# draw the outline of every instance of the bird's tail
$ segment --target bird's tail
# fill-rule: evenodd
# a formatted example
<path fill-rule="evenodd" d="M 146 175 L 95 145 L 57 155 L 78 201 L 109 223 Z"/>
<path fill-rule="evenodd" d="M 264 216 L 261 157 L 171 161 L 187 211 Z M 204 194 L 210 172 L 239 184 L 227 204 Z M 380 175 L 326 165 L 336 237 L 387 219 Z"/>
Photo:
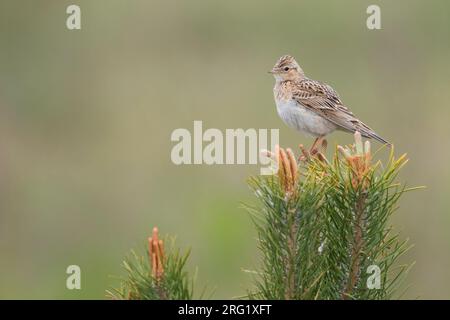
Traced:
<path fill-rule="evenodd" d="M 393 145 L 392 144 L 380 136 L 375 132 L 367 126 L 363 124 L 362 126 L 358 126 L 355 131 L 359 131 L 363 137 L 374 139 L 383 144 L 385 144 L 389 146 Z"/>
<path fill-rule="evenodd" d="M 354 131 L 356 131 L 360 132 L 363 137 L 377 140 L 379 142 L 386 145 L 391 146 L 392 144 L 380 136 L 374 131 L 369 127 L 360 121 L 356 122 L 358 123 L 354 123 L 355 125 Z"/>
<path fill-rule="evenodd" d="M 376 133 L 372 131 L 373 132 L 367 133 L 361 133 L 362 136 L 367 138 L 371 138 L 374 139 L 383 144 L 385 144 L 389 146 L 393 145 L 392 144 L 380 136 Z"/>

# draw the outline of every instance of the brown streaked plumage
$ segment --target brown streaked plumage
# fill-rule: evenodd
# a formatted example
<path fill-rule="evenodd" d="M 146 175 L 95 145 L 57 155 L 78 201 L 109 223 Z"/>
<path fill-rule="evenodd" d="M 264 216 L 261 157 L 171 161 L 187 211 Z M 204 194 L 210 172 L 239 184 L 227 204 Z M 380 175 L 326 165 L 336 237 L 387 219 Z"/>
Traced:
<path fill-rule="evenodd" d="M 301 68 L 292 56 L 286 55 L 280 58 L 270 72 L 274 75 L 276 82 L 274 88 L 274 95 L 278 113 L 285 123 L 289 126 L 297 130 L 316 137 L 316 141 L 337 129 L 349 132 L 359 131 L 361 135 L 367 138 L 372 138 L 384 144 L 390 143 L 377 134 L 369 127 L 359 120 L 354 115 L 342 102 L 336 91 L 330 86 L 321 82 L 307 78 Z"/>

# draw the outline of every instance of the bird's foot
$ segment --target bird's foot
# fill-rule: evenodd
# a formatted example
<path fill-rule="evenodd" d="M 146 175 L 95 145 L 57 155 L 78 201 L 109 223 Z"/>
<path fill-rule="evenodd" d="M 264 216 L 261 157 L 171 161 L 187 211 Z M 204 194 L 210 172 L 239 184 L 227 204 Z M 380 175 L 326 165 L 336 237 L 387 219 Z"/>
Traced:
<path fill-rule="evenodd" d="M 320 137 L 315 141 L 309 150 L 308 150 L 301 144 L 300 143 L 299 147 L 302 153 L 298 159 L 300 161 L 307 162 L 313 160 L 311 159 L 315 157 L 318 159 L 323 162 L 327 162 L 327 158 L 323 155 L 326 153 L 327 145 L 328 145 L 327 140 L 322 137 Z"/>

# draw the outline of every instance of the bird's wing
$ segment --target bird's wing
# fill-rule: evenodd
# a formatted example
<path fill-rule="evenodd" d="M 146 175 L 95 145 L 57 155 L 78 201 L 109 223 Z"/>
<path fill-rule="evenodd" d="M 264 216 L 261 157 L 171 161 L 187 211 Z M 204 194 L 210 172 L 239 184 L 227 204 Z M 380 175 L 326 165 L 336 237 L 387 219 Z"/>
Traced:
<path fill-rule="evenodd" d="M 304 79 L 295 83 L 293 98 L 298 103 L 323 117 L 336 125 L 342 130 L 352 132 L 359 131 L 362 136 L 375 139 L 382 143 L 388 144 L 388 142 L 378 135 L 369 127 L 355 117 L 351 111 L 342 103 L 338 94 L 332 87 L 324 83 L 317 81 L 308 79 Z"/>

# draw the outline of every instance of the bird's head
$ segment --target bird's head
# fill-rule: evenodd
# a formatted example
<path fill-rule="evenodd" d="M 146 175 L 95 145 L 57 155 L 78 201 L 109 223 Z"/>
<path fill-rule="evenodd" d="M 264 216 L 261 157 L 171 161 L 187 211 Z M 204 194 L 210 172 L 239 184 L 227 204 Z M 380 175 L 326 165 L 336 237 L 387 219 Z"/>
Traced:
<path fill-rule="evenodd" d="M 296 61 L 292 56 L 288 55 L 283 55 L 285 56 L 280 57 L 272 69 L 269 73 L 273 74 L 276 80 L 279 81 L 295 80 L 300 79 L 304 77 L 304 72 Z"/>

